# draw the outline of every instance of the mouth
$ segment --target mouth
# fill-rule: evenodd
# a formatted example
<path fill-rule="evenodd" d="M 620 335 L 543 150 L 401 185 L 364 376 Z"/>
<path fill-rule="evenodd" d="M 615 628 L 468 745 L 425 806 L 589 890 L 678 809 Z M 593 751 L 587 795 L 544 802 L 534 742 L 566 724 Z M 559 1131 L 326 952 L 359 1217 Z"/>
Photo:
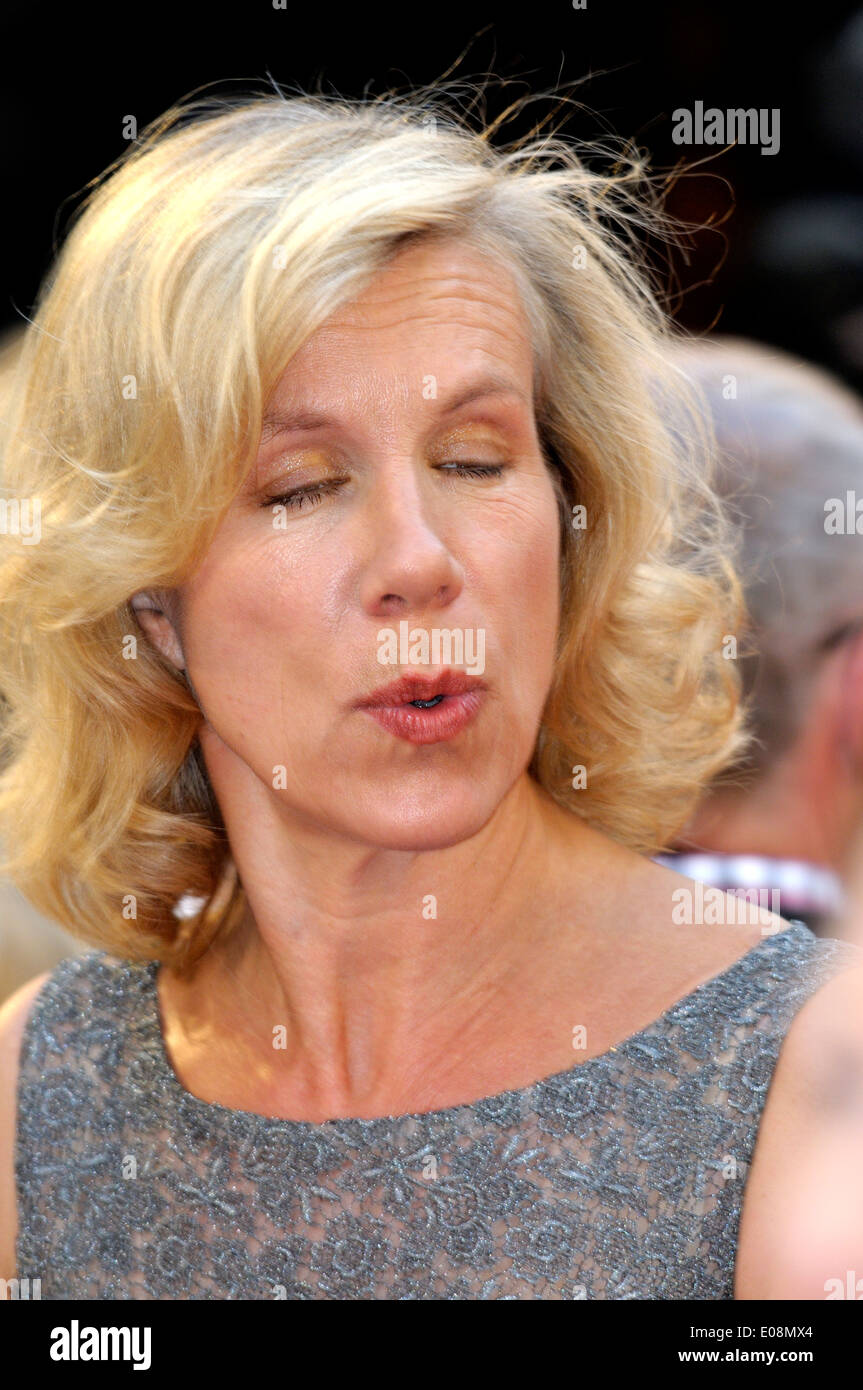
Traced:
<path fill-rule="evenodd" d="M 411 705 L 421 709 L 434 707 L 445 699 L 484 688 L 484 682 L 478 678 L 456 671 L 446 669 L 436 674 L 403 676 L 385 686 L 379 688 L 357 702 L 357 708 L 390 708 Z"/>
<path fill-rule="evenodd" d="M 436 675 L 405 676 L 373 692 L 358 702 L 356 708 L 365 711 L 382 727 L 397 737 L 418 744 L 429 744 L 452 739 L 472 722 L 481 707 L 486 683 L 474 677 L 448 669 Z"/>

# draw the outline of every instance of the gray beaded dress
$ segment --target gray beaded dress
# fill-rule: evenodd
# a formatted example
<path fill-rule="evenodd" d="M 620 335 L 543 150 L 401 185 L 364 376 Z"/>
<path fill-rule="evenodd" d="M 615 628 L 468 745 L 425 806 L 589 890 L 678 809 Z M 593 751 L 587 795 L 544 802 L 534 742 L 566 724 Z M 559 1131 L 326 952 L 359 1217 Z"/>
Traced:
<path fill-rule="evenodd" d="M 616 1048 L 520 1089 L 426 1113 L 314 1123 L 237 1111 L 193 1097 L 177 1079 L 164 1045 L 156 986 L 158 964 L 127 962 L 97 951 L 62 962 L 43 985 L 27 1021 L 20 1058 L 15 1171 L 18 1203 L 18 1278 L 41 1279 L 42 1299 L 440 1299 L 731 1299 L 742 1196 L 759 1123 L 782 1040 L 795 1013 L 822 981 L 863 958 L 857 947 L 816 936 L 797 922 L 770 936 Z"/>

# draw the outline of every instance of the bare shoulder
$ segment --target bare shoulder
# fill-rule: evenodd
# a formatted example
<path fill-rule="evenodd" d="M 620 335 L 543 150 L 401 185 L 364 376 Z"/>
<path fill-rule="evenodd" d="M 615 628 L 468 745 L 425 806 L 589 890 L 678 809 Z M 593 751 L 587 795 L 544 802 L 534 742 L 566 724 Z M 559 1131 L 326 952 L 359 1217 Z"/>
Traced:
<path fill-rule="evenodd" d="M 692 987 L 729 968 L 741 957 L 764 942 L 766 938 L 787 929 L 789 924 L 759 901 L 745 899 L 730 892 L 701 883 L 653 861 L 633 856 L 637 863 L 632 868 L 628 884 L 620 888 L 629 904 L 619 924 L 626 935 L 641 937 L 645 957 L 652 958 L 651 970 L 666 971 L 669 987 Z"/>
<path fill-rule="evenodd" d="M 630 963 L 642 962 L 651 978 L 669 990 L 692 988 L 727 968 L 770 935 L 786 930 L 789 923 L 771 911 L 767 893 L 757 895 L 757 901 L 698 882 L 615 840 L 556 807 L 562 853 L 549 880 L 549 906 L 557 921 L 570 919 L 572 903 L 580 907 L 580 928 L 588 927 L 591 941 L 613 960 L 623 956 Z"/>
<path fill-rule="evenodd" d="M 789 923 L 768 910 L 721 890 L 711 889 L 589 829 L 590 876 L 585 879 L 583 835 L 579 833 L 578 852 L 552 878 L 554 894 L 549 919 L 554 925 L 556 976 L 562 995 L 588 998 L 595 1018 L 595 1035 L 611 1046 L 649 1025 L 695 991 L 735 967 L 740 960 L 763 947 L 770 938 L 788 931 Z M 561 921 L 575 925 L 573 932 L 560 932 Z"/>
<path fill-rule="evenodd" d="M 17 1109 L 17 1086 L 20 1050 L 25 1025 L 37 995 L 50 976 L 50 972 L 44 972 L 26 983 L 0 1005 L 0 1278 L 9 1279 L 15 1276 L 15 1248 L 17 1232 L 16 1196 L 14 1164 Z"/>
<path fill-rule="evenodd" d="M 863 1296 L 863 1063 L 863 965 L 851 965 L 820 986 L 797 1013 L 783 1041 L 760 1124 L 741 1215 L 735 1275 L 736 1299 L 819 1299 Z"/>

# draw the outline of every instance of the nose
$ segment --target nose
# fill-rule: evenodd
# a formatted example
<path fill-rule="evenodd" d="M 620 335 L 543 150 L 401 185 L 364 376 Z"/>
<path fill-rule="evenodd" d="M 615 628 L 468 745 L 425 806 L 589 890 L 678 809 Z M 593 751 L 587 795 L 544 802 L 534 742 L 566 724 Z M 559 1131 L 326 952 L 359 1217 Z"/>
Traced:
<path fill-rule="evenodd" d="M 422 474 L 411 468 L 385 469 L 370 497 L 365 522 L 372 549 L 361 580 L 361 597 L 364 610 L 372 617 L 381 618 L 445 608 L 458 596 L 464 585 L 464 569 L 452 553 L 440 531 L 440 518 L 423 485 Z"/>

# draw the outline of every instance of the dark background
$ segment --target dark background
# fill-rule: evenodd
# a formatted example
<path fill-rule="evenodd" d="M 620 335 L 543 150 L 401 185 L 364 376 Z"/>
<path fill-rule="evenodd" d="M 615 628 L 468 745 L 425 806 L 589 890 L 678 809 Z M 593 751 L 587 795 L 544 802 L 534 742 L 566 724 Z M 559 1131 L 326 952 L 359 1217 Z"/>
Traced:
<path fill-rule="evenodd" d="M 3 328 L 27 313 L 83 186 L 127 147 L 122 135 L 123 117 L 134 114 L 140 128 L 203 83 L 210 92 L 264 89 L 269 81 L 352 94 L 432 81 L 454 67 L 454 77 L 477 80 L 488 71 L 511 82 L 488 97 L 490 116 L 524 93 L 588 77 L 573 93 L 588 109 L 571 113 L 564 133 L 587 140 L 610 131 L 635 141 L 661 170 L 712 156 L 707 168 L 676 180 L 667 208 L 688 221 L 715 224 L 691 238 L 690 251 L 674 253 L 670 271 L 682 292 L 672 300 L 675 317 L 688 328 L 754 336 L 831 367 L 860 390 L 863 380 L 863 5 L 706 4 L 698 0 L 638 4 L 588 0 L 586 10 L 573 10 L 571 0 L 539 0 L 516 7 L 437 0 L 433 5 L 329 5 L 287 0 L 287 9 L 274 10 L 271 0 L 129 4 L 38 5 L 10 0 L 1 21 L 2 180 L 5 190 Z M 718 155 L 714 147 L 686 148 L 671 143 L 672 111 L 698 100 L 706 106 L 780 108 L 780 151 L 773 157 L 748 144 Z M 507 129 L 513 136 L 553 106 L 547 100 Z"/>

